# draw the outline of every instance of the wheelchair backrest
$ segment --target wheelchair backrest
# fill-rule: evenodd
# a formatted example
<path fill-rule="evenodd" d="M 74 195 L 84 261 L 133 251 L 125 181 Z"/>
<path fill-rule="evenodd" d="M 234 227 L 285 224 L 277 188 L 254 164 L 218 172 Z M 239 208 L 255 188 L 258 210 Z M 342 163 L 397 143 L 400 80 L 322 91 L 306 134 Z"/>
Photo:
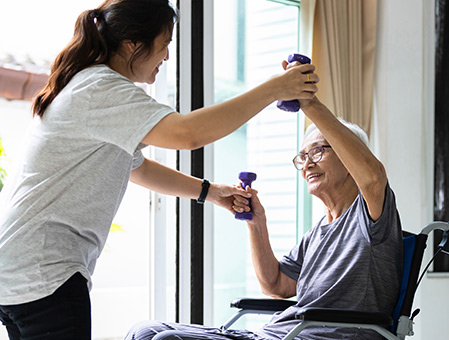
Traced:
<path fill-rule="evenodd" d="M 393 315 L 393 324 L 391 328 L 391 332 L 395 332 L 397 326 L 397 322 L 399 318 L 406 294 L 409 282 L 412 263 L 416 242 L 416 235 L 412 234 L 411 235 L 403 238 L 403 271 L 400 290 L 398 301 L 395 308 Z"/>
<path fill-rule="evenodd" d="M 446 236 L 443 243 L 438 247 L 443 247 L 448 238 L 449 228 L 449 224 L 446 222 L 433 222 L 425 227 L 420 234 L 417 235 L 406 232 L 403 239 L 403 274 L 400 292 L 397 304 L 393 316 L 393 323 L 391 331 L 396 334 L 396 331 L 398 320 L 401 316 L 410 317 L 415 294 L 420 280 L 419 276 L 424 253 L 427 243 L 429 233 L 437 229 L 444 231 Z M 426 270 L 435 258 L 435 255 L 422 273 L 424 274 Z"/>

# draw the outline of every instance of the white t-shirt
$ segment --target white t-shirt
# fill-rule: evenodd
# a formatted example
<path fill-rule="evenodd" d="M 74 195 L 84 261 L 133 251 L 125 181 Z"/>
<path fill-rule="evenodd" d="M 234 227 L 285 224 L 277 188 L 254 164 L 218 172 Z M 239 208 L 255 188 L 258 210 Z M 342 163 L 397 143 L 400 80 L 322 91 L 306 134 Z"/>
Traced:
<path fill-rule="evenodd" d="M 18 165 L 16 173 L 10 175 L 0 195 L 0 305 L 20 304 L 36 300 L 50 295 L 77 271 L 83 274 L 90 282 L 96 261 L 102 250 L 107 238 L 111 223 L 125 192 L 131 170 L 140 166 L 143 162 L 140 141 L 166 115 L 175 111 L 171 108 L 158 103 L 132 82 L 104 65 L 97 65 L 79 72 L 52 102 L 42 118 L 36 118 L 27 139 L 24 157 Z"/>

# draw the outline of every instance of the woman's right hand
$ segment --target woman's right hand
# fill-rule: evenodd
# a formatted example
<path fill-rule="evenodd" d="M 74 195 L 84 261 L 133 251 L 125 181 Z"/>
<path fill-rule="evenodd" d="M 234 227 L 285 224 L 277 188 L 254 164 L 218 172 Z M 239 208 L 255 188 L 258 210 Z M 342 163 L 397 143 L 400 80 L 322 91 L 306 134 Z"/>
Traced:
<path fill-rule="evenodd" d="M 314 72 L 315 70 L 315 66 L 311 64 L 301 64 L 297 62 L 288 64 L 285 60 L 282 65 L 285 71 L 286 72 L 271 79 L 272 80 L 279 83 L 274 85 L 275 92 L 274 93 L 276 100 L 309 100 L 314 98 L 315 94 L 318 90 L 316 83 L 318 83 L 320 79 Z"/>

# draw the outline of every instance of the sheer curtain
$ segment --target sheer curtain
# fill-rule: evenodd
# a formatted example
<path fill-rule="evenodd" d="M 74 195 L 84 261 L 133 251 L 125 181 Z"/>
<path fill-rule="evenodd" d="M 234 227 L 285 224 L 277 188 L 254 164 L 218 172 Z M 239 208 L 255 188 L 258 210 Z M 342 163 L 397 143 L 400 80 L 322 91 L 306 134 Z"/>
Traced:
<path fill-rule="evenodd" d="M 377 0 L 301 0 L 301 24 L 302 38 L 301 42 L 302 50 L 310 55 L 320 77 L 318 97 L 339 117 L 359 125 L 369 134 L 371 121 L 373 97 L 374 61 L 376 42 Z"/>

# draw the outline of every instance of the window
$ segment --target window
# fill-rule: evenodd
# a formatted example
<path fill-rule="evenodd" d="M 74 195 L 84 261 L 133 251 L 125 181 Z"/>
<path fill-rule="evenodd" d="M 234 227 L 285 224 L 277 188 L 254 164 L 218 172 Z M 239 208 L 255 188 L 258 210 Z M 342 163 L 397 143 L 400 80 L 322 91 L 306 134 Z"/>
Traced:
<path fill-rule="evenodd" d="M 303 184 L 291 162 L 298 149 L 304 127 L 304 115 L 281 111 L 273 103 L 236 132 L 214 144 L 214 181 L 222 183 L 238 183 L 238 175 L 240 171 L 254 171 L 258 177 L 252 187 L 259 189 L 259 196 L 266 209 L 271 242 L 275 255 L 279 258 L 288 252 L 294 246 L 304 230 L 311 227 L 311 198 L 304 194 Z M 215 36 L 214 63 L 215 103 L 221 102 L 254 87 L 273 75 L 282 72 L 281 62 L 290 54 L 299 51 L 299 5 L 295 1 L 293 6 L 277 1 L 258 0 L 232 1 L 218 1 L 214 1 L 214 28 Z M 252 267 L 246 223 L 230 219 L 227 212 L 220 208 L 214 208 L 214 239 L 213 258 L 214 264 L 213 317 L 212 324 L 219 325 L 225 321 L 233 311 L 226 308 L 234 297 L 253 297 L 262 296 Z M 252 327 L 250 318 L 243 318 L 241 327 Z"/>

